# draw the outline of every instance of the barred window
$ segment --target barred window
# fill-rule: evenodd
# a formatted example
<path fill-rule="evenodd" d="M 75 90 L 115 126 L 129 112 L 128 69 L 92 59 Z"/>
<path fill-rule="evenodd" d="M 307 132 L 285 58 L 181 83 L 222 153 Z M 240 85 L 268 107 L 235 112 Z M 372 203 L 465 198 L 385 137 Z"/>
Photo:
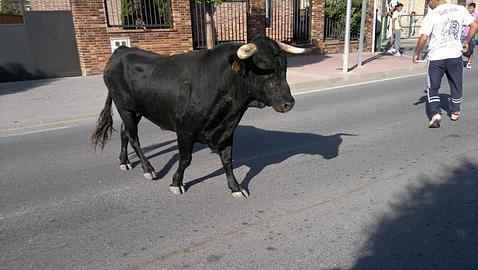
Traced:
<path fill-rule="evenodd" d="M 138 29 L 171 28 L 172 26 L 171 9 L 170 0 L 104 0 L 105 8 L 106 8 L 107 22 L 109 27 L 119 27 L 125 29 Z"/>

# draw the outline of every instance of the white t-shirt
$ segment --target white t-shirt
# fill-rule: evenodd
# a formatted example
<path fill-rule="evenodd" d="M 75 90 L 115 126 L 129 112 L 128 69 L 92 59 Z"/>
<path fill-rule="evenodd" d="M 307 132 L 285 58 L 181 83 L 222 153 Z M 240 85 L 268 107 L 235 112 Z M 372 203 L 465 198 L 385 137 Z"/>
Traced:
<path fill-rule="evenodd" d="M 427 14 L 423 20 L 419 35 L 426 35 L 430 37 L 428 48 L 428 60 L 433 61 L 437 60 L 457 58 L 462 55 L 462 44 L 460 39 L 462 31 L 463 25 L 470 25 L 475 19 L 468 11 L 465 7 L 453 4 L 443 4 L 438 6 Z"/>

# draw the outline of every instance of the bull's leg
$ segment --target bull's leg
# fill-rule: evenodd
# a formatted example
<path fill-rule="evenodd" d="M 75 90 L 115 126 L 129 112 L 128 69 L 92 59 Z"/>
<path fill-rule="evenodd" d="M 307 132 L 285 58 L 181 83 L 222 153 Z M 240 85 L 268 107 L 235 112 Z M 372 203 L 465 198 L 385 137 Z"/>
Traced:
<path fill-rule="evenodd" d="M 222 163 L 225 170 L 229 189 L 230 189 L 234 198 L 241 198 L 249 196 L 248 192 L 240 186 L 235 177 L 233 173 L 232 151 L 233 141 L 233 135 L 226 142 L 226 143 L 219 148 L 219 154 L 221 158 Z"/>
<path fill-rule="evenodd" d="M 127 149 L 129 141 L 123 122 L 121 125 L 121 151 L 119 156 L 120 164 L 120 169 L 123 170 L 131 170 L 132 168 L 131 162 L 129 160 L 127 152 Z"/>
<path fill-rule="evenodd" d="M 178 168 L 176 172 L 173 177 L 172 183 L 170 186 L 170 190 L 175 194 L 182 194 L 186 192 L 186 191 L 183 185 L 184 172 L 186 168 L 190 165 L 192 158 L 192 152 L 194 144 L 192 137 L 188 136 L 182 136 L 178 134 L 178 139 L 179 157 L 180 155 Z"/>
<path fill-rule="evenodd" d="M 127 133 L 125 129 L 124 123 L 122 123 L 121 128 L 121 151 L 119 156 L 120 164 L 120 169 L 123 170 L 131 170 L 132 168 L 131 162 L 129 161 L 127 149 L 129 141 Z M 142 117 L 141 115 L 137 115 L 136 118 L 136 125 L 138 125 Z"/>
<path fill-rule="evenodd" d="M 146 179 L 151 180 L 157 177 L 154 169 L 145 156 L 140 146 L 138 135 L 138 124 L 141 117 L 134 112 L 126 111 L 119 112 L 123 121 L 125 129 L 126 140 L 122 140 L 122 152 L 123 150 L 123 143 L 129 140 L 132 147 L 140 160 L 143 170 L 143 174 Z M 127 154 L 126 147 L 124 147 L 126 158 Z"/>

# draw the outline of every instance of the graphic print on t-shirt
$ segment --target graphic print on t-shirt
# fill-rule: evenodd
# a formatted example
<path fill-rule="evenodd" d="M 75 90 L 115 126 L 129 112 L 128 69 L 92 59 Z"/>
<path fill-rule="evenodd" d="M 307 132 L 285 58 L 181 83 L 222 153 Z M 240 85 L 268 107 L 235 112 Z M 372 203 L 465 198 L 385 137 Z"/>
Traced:
<path fill-rule="evenodd" d="M 455 41 L 460 39 L 461 26 L 458 20 L 448 18 L 444 23 L 442 27 L 441 35 L 440 40 L 441 44 L 446 43 L 451 41 Z"/>

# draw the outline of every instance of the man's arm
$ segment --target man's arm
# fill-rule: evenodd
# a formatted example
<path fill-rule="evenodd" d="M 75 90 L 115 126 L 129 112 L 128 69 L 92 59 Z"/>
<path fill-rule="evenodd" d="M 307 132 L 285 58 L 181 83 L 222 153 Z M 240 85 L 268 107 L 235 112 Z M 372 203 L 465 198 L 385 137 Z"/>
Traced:
<path fill-rule="evenodd" d="M 477 32 L 478 30 L 478 23 L 475 19 L 469 26 L 470 26 L 470 29 L 467 37 L 463 44 L 463 50 L 465 53 L 468 49 L 469 44 Z"/>
<path fill-rule="evenodd" d="M 419 55 L 422 50 L 426 44 L 428 40 L 428 35 L 422 34 L 419 39 L 416 46 L 415 52 L 413 58 L 413 63 L 417 64 L 418 62 Z"/>

